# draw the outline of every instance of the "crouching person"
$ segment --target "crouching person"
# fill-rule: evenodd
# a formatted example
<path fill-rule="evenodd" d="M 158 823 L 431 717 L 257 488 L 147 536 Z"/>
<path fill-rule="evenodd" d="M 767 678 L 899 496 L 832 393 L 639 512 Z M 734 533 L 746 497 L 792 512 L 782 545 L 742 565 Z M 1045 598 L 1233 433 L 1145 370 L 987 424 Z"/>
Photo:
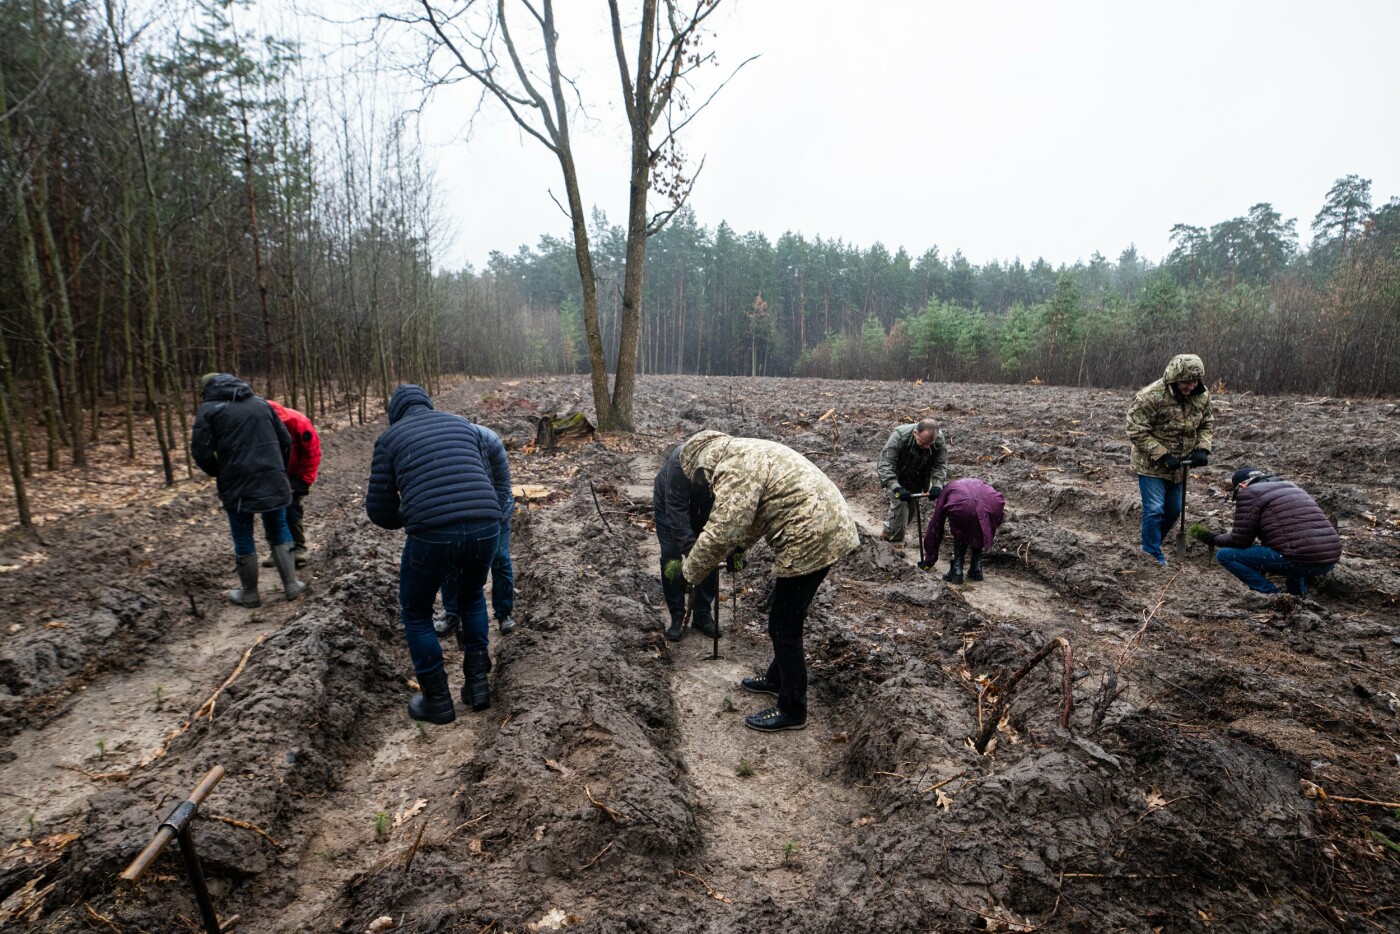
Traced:
<path fill-rule="evenodd" d="M 942 489 L 935 502 L 930 520 L 924 534 L 924 561 L 919 565 L 924 571 L 933 568 L 936 564 L 944 533 L 945 519 L 953 542 L 953 551 L 948 572 L 943 576 L 943 580 L 956 584 L 964 583 L 964 562 L 971 556 L 966 573 L 966 580 L 983 581 L 982 552 L 991 546 L 996 532 L 1004 520 L 1005 500 L 1002 494 L 980 479 L 965 478 L 950 482 Z"/>
<path fill-rule="evenodd" d="M 695 434 L 681 446 L 681 467 L 690 482 L 707 482 L 715 501 L 708 520 L 682 565 L 686 581 L 697 586 L 730 555 L 763 537 L 772 548 L 777 579 L 772 595 L 768 629 L 773 646 L 773 659 L 764 678 L 744 678 L 740 685 L 749 692 L 776 695 L 777 704 L 745 719 L 749 728 L 766 732 L 801 729 L 807 724 L 807 675 L 802 634 L 809 605 L 833 563 L 858 548 L 859 537 L 853 516 L 839 490 L 821 470 L 796 451 L 773 441 L 733 437 L 711 429 Z"/>
<path fill-rule="evenodd" d="M 460 625 L 458 639 L 464 651 L 462 701 L 478 711 L 490 707 L 488 621 L 483 587 L 497 548 L 497 537 L 511 495 L 509 464 L 499 436 L 458 416 L 435 410 L 427 393 L 417 385 L 402 385 L 395 390 L 388 407 L 389 428 L 376 440 L 365 502 L 366 515 L 378 526 L 407 532 L 401 559 L 399 591 L 401 622 L 421 692 L 408 701 L 409 717 L 442 725 L 455 720 L 455 710 L 432 617 L 435 596 L 450 572 L 458 573 Z"/>
<path fill-rule="evenodd" d="M 680 457 L 682 445 L 676 445 L 653 480 L 653 512 L 655 529 L 660 549 L 661 577 L 663 592 L 670 616 L 670 624 L 664 636 L 669 640 L 677 642 L 684 638 L 682 626 L 686 605 L 686 587 L 681 575 L 667 573 L 668 565 L 683 559 L 692 549 L 710 514 L 713 500 L 709 487 L 702 481 L 692 482 L 682 469 Z M 719 572 L 717 567 L 694 587 L 693 626 L 708 638 L 716 635 L 712 609 L 717 592 Z"/>
<path fill-rule="evenodd" d="M 1309 582 L 1330 573 L 1342 555 L 1341 539 L 1328 517 L 1306 491 L 1274 474 L 1250 467 L 1242 467 L 1233 474 L 1231 483 L 1235 512 L 1232 530 L 1224 535 L 1200 531 L 1194 537 L 1217 548 L 1216 560 L 1256 593 L 1275 594 L 1280 590 L 1265 574 L 1283 575 L 1288 593 L 1302 598 L 1307 593 Z"/>

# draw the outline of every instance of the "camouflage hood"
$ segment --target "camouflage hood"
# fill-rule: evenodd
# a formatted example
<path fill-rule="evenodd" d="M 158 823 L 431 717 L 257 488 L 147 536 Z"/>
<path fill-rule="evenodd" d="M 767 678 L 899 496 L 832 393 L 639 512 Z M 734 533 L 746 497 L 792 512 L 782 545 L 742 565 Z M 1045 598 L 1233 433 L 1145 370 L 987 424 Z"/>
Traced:
<path fill-rule="evenodd" d="M 1203 391 L 1205 379 L 1205 372 L 1203 362 L 1199 356 L 1192 354 L 1178 354 L 1171 359 L 1164 372 L 1163 382 L 1168 384 L 1186 380 L 1195 380 L 1202 384 L 1195 392 Z"/>
<path fill-rule="evenodd" d="M 859 546 L 859 538 L 853 516 L 836 485 L 805 457 L 780 443 L 757 439 L 732 437 L 717 431 L 702 431 L 686 441 L 681 451 L 681 468 L 694 483 L 702 472 L 713 493 L 715 502 L 707 523 L 683 564 L 683 574 L 692 584 L 704 579 L 733 549 L 746 548 L 762 537 L 773 549 L 776 576 L 797 577 L 828 567 Z"/>

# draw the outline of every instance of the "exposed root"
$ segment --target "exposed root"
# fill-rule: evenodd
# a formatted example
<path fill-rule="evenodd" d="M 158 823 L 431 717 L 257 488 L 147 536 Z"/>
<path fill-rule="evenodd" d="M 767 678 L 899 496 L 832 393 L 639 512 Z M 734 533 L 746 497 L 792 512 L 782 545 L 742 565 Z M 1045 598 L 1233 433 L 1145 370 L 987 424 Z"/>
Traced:
<path fill-rule="evenodd" d="M 589 869 L 601 859 L 613 846 L 615 841 L 610 841 L 591 859 L 585 864 L 579 867 L 580 871 Z"/>
<path fill-rule="evenodd" d="M 1145 613 L 1143 623 L 1125 643 L 1112 669 L 1106 672 L 1098 697 L 1094 703 L 1091 721 L 1091 730 L 1096 730 L 1101 727 L 1110 706 L 1126 689 L 1128 685 L 1119 683 L 1130 668 L 1136 651 L 1142 642 L 1149 624 L 1163 605 L 1170 589 L 1182 573 L 1179 569 L 1166 584 L 1154 605 Z"/>
<path fill-rule="evenodd" d="M 252 831 L 263 837 L 279 849 L 285 848 L 283 844 L 277 841 L 264 830 L 249 822 L 221 815 L 207 814 L 203 816 L 207 819 L 216 821 Z"/>
<path fill-rule="evenodd" d="M 593 796 L 589 787 L 585 784 L 584 789 L 591 804 L 603 812 L 616 824 L 622 824 L 626 822 L 626 816 L 604 804 Z"/>

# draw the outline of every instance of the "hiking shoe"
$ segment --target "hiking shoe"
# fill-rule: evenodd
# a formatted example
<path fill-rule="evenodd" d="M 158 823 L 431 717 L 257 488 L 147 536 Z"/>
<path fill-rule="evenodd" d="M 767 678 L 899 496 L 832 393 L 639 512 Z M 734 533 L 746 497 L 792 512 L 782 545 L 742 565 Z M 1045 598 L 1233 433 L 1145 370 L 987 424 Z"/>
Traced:
<path fill-rule="evenodd" d="M 719 634 L 709 607 L 702 605 L 697 605 L 692 615 L 692 627 L 708 638 L 713 638 Z"/>
<path fill-rule="evenodd" d="M 516 628 L 516 623 L 512 616 L 508 615 L 497 619 L 498 629 L 501 635 L 508 634 Z"/>
<path fill-rule="evenodd" d="M 434 631 L 440 636 L 445 636 L 454 633 L 460 625 L 461 621 L 459 614 L 444 613 L 444 614 L 433 619 L 433 623 Z"/>
<path fill-rule="evenodd" d="M 767 680 L 766 676 L 764 677 L 746 677 L 741 680 L 741 687 L 750 693 L 771 695 L 775 697 L 779 695 L 778 686 Z"/>
<path fill-rule="evenodd" d="M 745 723 L 748 728 L 762 732 L 773 732 L 804 729 L 806 725 L 806 718 L 797 718 L 786 713 L 777 706 L 773 706 L 758 713 L 745 718 Z"/>

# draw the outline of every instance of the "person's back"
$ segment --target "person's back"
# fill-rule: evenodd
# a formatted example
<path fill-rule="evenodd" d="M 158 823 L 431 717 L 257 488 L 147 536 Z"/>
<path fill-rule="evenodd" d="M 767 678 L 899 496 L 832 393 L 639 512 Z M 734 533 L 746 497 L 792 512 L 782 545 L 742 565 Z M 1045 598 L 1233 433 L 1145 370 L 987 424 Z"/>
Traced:
<path fill-rule="evenodd" d="M 1229 535 L 1216 537 L 1214 544 L 1220 547 L 1246 547 L 1251 541 L 1243 541 L 1245 528 L 1250 528 L 1261 543 L 1277 551 L 1289 560 L 1313 564 L 1330 564 L 1339 560 L 1342 550 L 1341 539 L 1328 517 L 1310 494 L 1292 482 L 1275 477 L 1262 477 L 1239 490 L 1236 503 L 1236 524 Z"/>
<path fill-rule="evenodd" d="M 226 509 L 233 512 L 259 513 L 284 507 L 292 500 L 286 469 L 291 444 L 290 437 L 269 405 L 244 381 L 233 375 L 220 373 L 207 376 L 201 391 L 202 401 L 191 434 L 191 451 L 198 465 L 209 475 L 216 477 L 219 494 Z"/>

